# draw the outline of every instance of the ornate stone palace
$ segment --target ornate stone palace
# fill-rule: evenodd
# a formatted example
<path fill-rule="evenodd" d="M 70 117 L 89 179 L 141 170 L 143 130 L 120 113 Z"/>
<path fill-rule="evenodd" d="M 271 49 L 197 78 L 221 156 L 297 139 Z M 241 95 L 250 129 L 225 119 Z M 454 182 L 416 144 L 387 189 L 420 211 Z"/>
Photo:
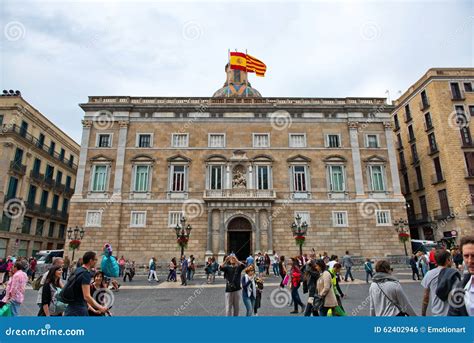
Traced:
<path fill-rule="evenodd" d="M 91 96 L 88 102 L 80 105 L 85 112 L 75 194 L 72 199 L 69 226 L 82 226 L 86 232 L 80 250 L 101 251 L 105 242 L 110 242 L 117 254 L 143 263 L 153 255 L 162 261 L 179 255 L 175 229 L 183 213 L 193 228 L 185 254 L 194 254 L 201 261 L 207 256 L 219 256 L 232 252 L 244 259 L 250 252 L 267 251 L 289 256 L 297 254 L 298 250 L 290 228 L 298 213 L 308 225 L 304 250 L 342 254 L 347 249 L 355 255 L 370 257 L 403 254 L 403 246 L 399 241 L 393 222 L 401 218 L 406 219 L 405 201 L 401 193 L 390 115 L 393 108 L 382 98 L 267 98 L 251 87 L 245 72 L 233 70 L 226 66 L 226 84 L 211 97 L 157 97 Z"/>

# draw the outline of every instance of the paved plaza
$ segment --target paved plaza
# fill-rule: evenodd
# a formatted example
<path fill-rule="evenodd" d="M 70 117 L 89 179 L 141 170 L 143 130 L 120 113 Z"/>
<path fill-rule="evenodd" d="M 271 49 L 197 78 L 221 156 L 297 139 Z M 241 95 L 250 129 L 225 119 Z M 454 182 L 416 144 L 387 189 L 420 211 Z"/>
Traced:
<path fill-rule="evenodd" d="M 217 277 L 214 285 L 207 285 L 204 275 L 197 275 L 194 280 L 189 282 L 187 287 L 180 286 L 180 282 L 170 282 L 162 281 L 167 277 L 161 274 L 159 283 L 154 282 L 149 283 L 144 276 L 139 276 L 131 283 L 123 283 L 119 292 L 113 292 L 113 303 L 112 312 L 114 316 L 224 316 L 224 294 L 225 282 L 222 277 Z M 349 316 L 369 316 L 368 286 L 365 282 L 365 273 L 358 271 L 353 273 L 357 281 L 351 282 L 341 282 L 341 288 L 346 295 L 342 302 Z M 265 286 L 262 299 L 262 306 L 259 311 L 259 316 L 289 316 L 294 307 L 287 306 L 290 299 L 289 292 L 281 291 L 278 286 L 281 279 L 274 276 L 265 278 Z M 421 303 L 423 292 L 420 282 L 411 280 L 411 271 L 404 268 L 395 270 L 395 275 L 401 282 L 403 287 L 417 314 L 421 314 Z M 38 308 L 35 303 L 37 292 L 29 288 L 25 295 L 25 302 L 21 308 L 21 316 L 33 316 L 37 314 Z M 245 315 L 245 307 L 241 301 L 240 316 Z M 307 294 L 303 294 L 300 287 L 300 292 L 303 302 L 306 302 Z"/>

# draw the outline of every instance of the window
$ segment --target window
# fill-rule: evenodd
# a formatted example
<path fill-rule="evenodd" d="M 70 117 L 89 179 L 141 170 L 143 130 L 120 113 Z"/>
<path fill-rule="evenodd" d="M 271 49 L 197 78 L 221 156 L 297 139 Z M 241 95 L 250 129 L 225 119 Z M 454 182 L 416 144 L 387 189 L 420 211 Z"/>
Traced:
<path fill-rule="evenodd" d="M 266 190 L 270 188 L 269 183 L 269 179 L 270 167 L 268 166 L 258 166 L 256 167 L 257 175 L 257 189 L 262 190 Z"/>
<path fill-rule="evenodd" d="M 347 211 L 334 211 L 332 212 L 332 216 L 333 226 L 336 227 L 347 227 L 348 225 L 347 215 Z"/>
<path fill-rule="evenodd" d="M 465 82 L 464 85 L 464 90 L 467 92 L 471 92 L 473 91 L 472 84 L 471 82 Z"/>
<path fill-rule="evenodd" d="M 4 115 L 0 115 L 0 126 L 2 126 L 4 121 Z M 0 257 L 1 259 L 1 254 Z"/>
<path fill-rule="evenodd" d="M 401 136 L 400 132 L 399 134 L 398 132 L 397 137 L 398 149 L 402 149 L 403 148 L 403 144 Z"/>
<path fill-rule="evenodd" d="M 58 170 L 56 174 L 56 182 L 57 184 L 61 184 L 62 180 L 63 173 L 62 172 Z"/>
<path fill-rule="evenodd" d="M 414 126 L 410 125 L 408 127 L 408 135 L 409 141 L 415 140 L 415 136 L 414 132 L 413 127 Z"/>
<path fill-rule="evenodd" d="M 138 134 L 137 137 L 137 141 L 136 146 L 140 148 L 148 148 L 152 147 L 152 134 Z"/>
<path fill-rule="evenodd" d="M 98 134 L 97 142 L 96 146 L 102 148 L 107 148 L 112 146 L 112 135 L 110 134 Z"/>
<path fill-rule="evenodd" d="M 450 83 L 450 86 L 452 95 L 452 99 L 455 100 L 459 100 L 463 99 L 461 91 L 458 83 L 456 82 L 454 83 Z"/>
<path fill-rule="evenodd" d="M 411 146 L 412 158 L 412 163 L 414 164 L 418 162 L 419 160 L 418 154 L 417 151 L 416 144 L 412 144 Z"/>
<path fill-rule="evenodd" d="M 8 243 L 8 239 L 0 239 L 0 258 L 4 258 L 3 259 L 7 257 L 6 254 L 7 247 Z"/>
<path fill-rule="evenodd" d="M 54 156 L 55 148 L 56 143 L 53 141 L 51 141 L 49 148 L 49 154 L 52 156 Z"/>
<path fill-rule="evenodd" d="M 398 114 L 395 114 L 393 118 L 394 120 L 394 122 L 395 130 L 399 130 L 400 128 L 398 116 Z"/>
<path fill-rule="evenodd" d="M 171 191 L 174 192 L 184 192 L 185 190 L 185 180 L 186 182 L 185 173 L 185 166 L 181 165 L 173 165 L 172 168 L 172 176 Z"/>
<path fill-rule="evenodd" d="M 474 152 L 465 152 L 464 154 L 467 168 L 468 176 L 474 176 Z"/>
<path fill-rule="evenodd" d="M 406 168 L 406 163 L 404 153 L 404 151 L 399 151 L 399 155 L 400 167 L 402 168 Z"/>
<path fill-rule="evenodd" d="M 23 220 L 22 226 L 21 229 L 21 233 L 26 234 L 30 234 L 31 230 L 32 222 L 32 217 L 25 216 Z"/>
<path fill-rule="evenodd" d="M 35 203 L 36 195 L 37 191 L 37 187 L 33 185 L 30 185 L 28 195 L 27 201 L 29 205 L 30 203 L 31 205 Z"/>
<path fill-rule="evenodd" d="M 59 201 L 59 196 L 58 194 L 54 194 L 53 197 L 53 199 L 51 207 L 53 210 L 57 210 L 58 209 Z"/>
<path fill-rule="evenodd" d="M 40 207 L 45 208 L 47 207 L 48 200 L 49 196 L 49 192 L 45 190 L 43 190 L 42 193 L 40 203 Z"/>
<path fill-rule="evenodd" d="M 379 148 L 378 135 L 374 134 L 369 134 L 367 135 L 366 136 L 366 147 L 369 148 Z"/>
<path fill-rule="evenodd" d="M 446 189 L 445 189 L 438 191 L 438 195 L 441 209 L 441 214 L 445 216 L 451 214 L 451 211 L 449 207 L 449 203 L 447 195 Z"/>
<path fill-rule="evenodd" d="M 21 240 L 19 241 L 18 252 L 17 256 L 27 256 L 28 246 L 28 241 L 26 240 Z"/>
<path fill-rule="evenodd" d="M 72 182 L 71 176 L 67 175 L 69 176 L 66 176 L 66 180 L 65 185 L 66 190 L 70 189 L 71 187 L 71 180 Z"/>
<path fill-rule="evenodd" d="M 434 132 L 433 132 L 428 135 L 428 136 L 430 151 L 432 153 L 437 152 L 438 150 L 435 136 Z"/>
<path fill-rule="evenodd" d="M 41 133 L 40 132 L 38 139 L 37 145 L 39 148 L 43 148 L 45 139 L 45 135 Z"/>
<path fill-rule="evenodd" d="M 306 192 L 308 191 L 306 175 L 306 166 L 293 166 L 293 182 L 294 192 Z"/>
<path fill-rule="evenodd" d="M 188 147 L 188 134 L 173 134 L 172 137 L 172 147 Z"/>
<path fill-rule="evenodd" d="M 20 126 L 20 135 L 24 137 L 26 136 L 28 129 L 28 123 L 24 121 L 23 120 Z"/>
<path fill-rule="evenodd" d="M 32 254 L 30 254 L 34 257 L 36 257 L 37 253 L 41 250 L 41 244 L 43 243 L 39 242 L 35 242 L 33 243 Z"/>
<path fill-rule="evenodd" d="M 223 177 L 222 178 L 223 172 L 223 166 L 219 165 L 212 165 L 210 166 L 209 181 L 209 185 L 211 190 L 218 190 L 222 189 Z"/>
<path fill-rule="evenodd" d="M 405 105 L 405 118 L 406 122 L 411 121 L 412 119 L 411 112 L 409 104 Z"/>
<path fill-rule="evenodd" d="M 40 172 L 41 164 L 41 160 L 37 158 L 35 158 L 33 168 L 33 172 L 37 174 L 41 173 Z"/>
<path fill-rule="evenodd" d="M 440 162 L 440 158 L 439 157 L 435 157 L 433 160 L 434 165 L 435 169 L 435 173 L 436 179 L 437 182 L 441 181 L 444 179 L 442 169 Z"/>
<path fill-rule="evenodd" d="M 292 147 L 306 147 L 306 135 L 304 134 L 289 134 L 289 146 Z"/>
<path fill-rule="evenodd" d="M 225 139 L 225 134 L 209 134 L 208 137 L 208 147 L 215 148 L 224 148 L 226 144 Z"/>
<path fill-rule="evenodd" d="M 133 227 L 145 227 L 146 225 L 146 211 L 132 211 L 131 213 L 131 217 L 130 226 Z"/>
<path fill-rule="evenodd" d="M 376 210 L 376 225 L 379 226 L 387 226 L 391 225 L 390 211 L 388 210 Z"/>
<path fill-rule="evenodd" d="M 149 165 L 135 165 L 134 168 L 135 168 L 134 183 L 134 187 L 133 191 L 136 192 L 147 192 L 149 191 L 150 167 Z"/>
<path fill-rule="evenodd" d="M 384 177 L 383 174 L 383 166 L 379 165 L 371 165 L 373 166 L 369 166 L 370 174 L 371 186 L 371 190 L 374 191 L 385 191 Z"/>
<path fill-rule="evenodd" d="M 68 163 L 71 168 L 74 164 L 74 156 L 72 155 L 70 155 L 69 163 Z"/>
<path fill-rule="evenodd" d="M 169 214 L 168 226 L 174 228 L 175 228 L 180 221 L 181 218 L 183 217 L 183 213 L 180 211 L 170 211 Z"/>
<path fill-rule="evenodd" d="M 101 225 L 102 211 L 90 210 L 88 210 L 86 214 L 86 221 L 85 226 L 88 227 L 101 227 Z"/>
<path fill-rule="evenodd" d="M 93 168 L 92 186 L 91 190 L 94 192 L 102 192 L 106 191 L 107 186 L 107 182 L 108 166 L 104 165 L 94 165 Z"/>
<path fill-rule="evenodd" d="M 417 179 L 418 189 L 419 190 L 424 188 L 423 184 L 423 180 L 422 176 L 421 167 L 419 166 L 418 165 L 415 169 Z"/>
<path fill-rule="evenodd" d="M 270 135 L 268 134 L 253 134 L 253 147 L 260 148 L 266 147 L 270 147 Z"/>
<path fill-rule="evenodd" d="M 65 156 L 65 150 L 66 149 L 62 148 L 61 147 L 59 157 L 60 161 L 63 161 Z"/>
<path fill-rule="evenodd" d="M 421 196 L 419 197 L 419 201 L 422 217 L 423 219 L 427 219 L 428 217 L 428 210 L 427 206 L 426 197 L 425 196 Z"/>
<path fill-rule="evenodd" d="M 342 192 L 345 191 L 344 169 L 344 167 L 340 165 L 331 165 L 329 166 L 330 186 L 330 191 L 338 192 Z"/>
<path fill-rule="evenodd" d="M 301 219 L 300 224 L 302 224 L 306 222 L 309 227 L 311 225 L 310 216 L 310 212 L 306 211 L 295 211 L 294 215 L 296 219 L 296 217 L 298 216 L 302 218 Z M 295 224 L 296 222 L 296 220 L 295 219 Z"/>
<path fill-rule="evenodd" d="M 428 112 L 424 115 L 425 119 L 425 129 L 428 130 L 432 128 L 433 126 L 431 116 L 429 112 Z"/>
<path fill-rule="evenodd" d="M 425 90 L 424 90 L 420 93 L 421 99 L 422 109 L 424 109 L 428 107 L 429 105 L 429 103 L 427 95 Z"/>
<path fill-rule="evenodd" d="M 23 158 L 23 155 L 24 151 L 22 149 L 18 148 L 16 148 L 14 159 L 13 163 L 19 167 L 21 167 Z"/>
<path fill-rule="evenodd" d="M 62 207 L 62 211 L 63 213 L 67 213 L 68 209 L 68 206 L 69 200 L 65 198 L 64 197 Z"/>
<path fill-rule="evenodd" d="M 336 134 L 329 134 L 327 135 L 326 136 L 326 147 L 333 148 L 338 148 L 341 146 L 340 143 L 340 135 Z"/>
<path fill-rule="evenodd" d="M 65 236 L 66 226 L 65 224 L 60 224 L 59 229 L 59 233 L 58 238 L 63 239 L 64 239 Z"/>
<path fill-rule="evenodd" d="M 405 189 L 405 194 L 406 194 L 410 193 L 410 189 L 409 182 L 408 174 L 406 173 L 402 175 L 404 176 L 403 177 Z"/>
<path fill-rule="evenodd" d="M 54 167 L 50 165 L 47 165 L 46 167 L 45 178 L 48 179 L 52 180 L 53 179 L 54 171 Z"/>
<path fill-rule="evenodd" d="M 50 222 L 50 223 L 48 231 L 48 237 L 54 237 L 55 222 L 54 224 L 54 222 Z"/>
<path fill-rule="evenodd" d="M 14 177 L 10 177 L 9 182 L 9 184 L 6 197 L 7 200 L 15 198 L 16 196 L 18 185 L 18 179 Z"/>
<path fill-rule="evenodd" d="M 45 221 L 41 219 L 37 219 L 36 226 L 35 235 L 40 236 L 44 235 L 43 234 L 44 225 Z"/>

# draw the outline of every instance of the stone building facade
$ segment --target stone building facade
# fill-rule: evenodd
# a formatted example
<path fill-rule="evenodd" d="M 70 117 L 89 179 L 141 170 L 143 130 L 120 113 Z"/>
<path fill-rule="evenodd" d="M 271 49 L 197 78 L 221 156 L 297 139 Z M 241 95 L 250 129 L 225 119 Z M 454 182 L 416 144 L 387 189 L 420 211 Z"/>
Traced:
<path fill-rule="evenodd" d="M 412 239 L 424 239 L 433 240 L 450 239 L 474 232 L 474 147 L 472 138 L 473 130 L 470 121 L 474 113 L 474 68 L 434 68 L 429 70 L 418 80 L 398 99 L 394 102 L 395 106 L 393 112 L 394 132 L 399 164 L 402 190 L 407 200 L 409 219 Z"/>
<path fill-rule="evenodd" d="M 0 204 L 3 210 L 0 226 L 0 259 L 10 255 L 33 257 L 39 250 L 63 249 L 68 220 L 70 200 L 74 192 L 75 178 L 79 153 L 79 145 L 24 99 L 20 93 L 8 93 L 0 97 L 0 123 L 2 127 L 0 134 Z"/>
<path fill-rule="evenodd" d="M 290 256 L 299 252 L 290 228 L 298 213 L 309 226 L 304 249 L 342 255 L 347 248 L 355 255 L 371 257 L 404 254 L 393 225 L 395 219 L 406 218 L 405 201 L 401 193 L 390 115 L 393 108 L 382 98 L 266 98 L 250 86 L 246 73 L 226 68 L 227 82 L 211 97 L 156 97 L 90 96 L 88 102 L 80 105 L 85 112 L 76 190 L 71 205 L 70 226 L 83 226 L 86 232 L 80 252 L 89 249 L 101 252 L 104 242 L 110 242 L 117 254 L 143 263 L 153 255 L 162 261 L 180 255 L 174 228 L 183 213 L 193 229 L 185 253 L 193 254 L 201 261 L 207 256 L 221 256 L 232 251 L 242 258 L 251 252 L 268 251 Z"/>

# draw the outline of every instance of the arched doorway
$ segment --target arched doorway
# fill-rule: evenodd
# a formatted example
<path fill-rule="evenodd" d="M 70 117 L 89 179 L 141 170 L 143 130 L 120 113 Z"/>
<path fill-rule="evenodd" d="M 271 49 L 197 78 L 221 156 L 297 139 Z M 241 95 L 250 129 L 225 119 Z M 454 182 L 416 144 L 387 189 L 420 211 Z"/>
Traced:
<path fill-rule="evenodd" d="M 227 241 L 227 252 L 229 253 L 233 252 L 239 260 L 245 260 L 249 255 L 251 251 L 252 227 L 251 223 L 246 218 L 238 217 L 233 219 L 229 222 L 227 230 L 228 234 Z"/>

